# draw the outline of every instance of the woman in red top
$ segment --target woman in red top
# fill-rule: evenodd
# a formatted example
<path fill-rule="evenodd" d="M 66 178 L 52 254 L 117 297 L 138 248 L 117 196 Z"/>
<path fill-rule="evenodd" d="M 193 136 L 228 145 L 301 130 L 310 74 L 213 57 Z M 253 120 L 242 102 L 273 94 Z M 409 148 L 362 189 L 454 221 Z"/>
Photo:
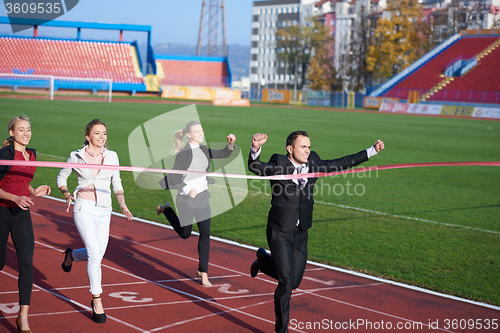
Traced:
<path fill-rule="evenodd" d="M 19 270 L 19 276 L 18 280 L 20 313 L 16 321 L 18 332 L 31 332 L 28 321 L 28 310 L 30 303 L 33 280 L 33 268 L 34 236 L 29 207 L 34 204 L 29 195 L 41 196 L 50 194 L 50 187 L 44 184 L 35 189 L 28 184 L 33 178 L 36 167 L 32 166 L 0 166 L 0 271 L 5 266 L 6 258 L 8 237 L 10 232 L 17 254 Z M 27 116 L 14 118 L 9 122 L 8 129 L 10 136 L 4 143 L 0 151 L 0 159 L 7 160 L 14 160 L 35 161 L 35 150 L 27 147 L 31 137 L 31 126 Z"/>

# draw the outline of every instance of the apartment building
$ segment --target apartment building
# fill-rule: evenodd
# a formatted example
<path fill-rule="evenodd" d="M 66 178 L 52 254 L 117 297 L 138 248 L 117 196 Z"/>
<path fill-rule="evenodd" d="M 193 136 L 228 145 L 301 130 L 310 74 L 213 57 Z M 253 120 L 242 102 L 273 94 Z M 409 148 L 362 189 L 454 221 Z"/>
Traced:
<path fill-rule="evenodd" d="M 279 28 L 289 27 L 295 25 L 304 24 L 307 17 L 314 15 L 314 4 L 319 0 L 274 0 L 270 1 L 253 1 L 252 18 L 251 53 L 250 70 L 250 80 L 252 89 L 266 88 L 289 88 L 294 84 L 295 76 L 285 62 L 286 59 L 280 59 L 277 53 L 277 42 L 275 34 Z"/>

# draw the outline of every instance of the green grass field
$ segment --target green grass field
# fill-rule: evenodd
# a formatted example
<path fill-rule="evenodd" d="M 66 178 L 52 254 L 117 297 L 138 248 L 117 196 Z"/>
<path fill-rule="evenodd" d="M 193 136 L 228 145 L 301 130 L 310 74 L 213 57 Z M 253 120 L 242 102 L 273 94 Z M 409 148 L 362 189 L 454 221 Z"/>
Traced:
<path fill-rule="evenodd" d="M 313 226 L 309 234 L 309 259 L 478 301 L 500 305 L 500 227 L 499 223 L 500 211 L 500 167 L 427 167 L 379 171 L 361 178 L 361 174 L 326 178 L 318 182 Z M 464 161 L 500 161 L 500 122 L 474 119 L 460 119 L 369 113 L 329 111 L 320 109 L 278 108 L 262 106 L 243 108 L 196 106 L 208 141 L 224 141 L 226 134 L 233 133 L 246 158 L 252 135 L 257 132 L 268 133 L 269 139 L 263 148 L 262 159 L 266 160 L 274 153 L 285 153 L 285 137 L 293 130 L 301 129 L 309 132 L 313 149 L 323 158 L 336 158 L 367 148 L 380 138 L 385 142 L 386 149 L 363 166 L 372 166 L 403 163 Z M 7 123 L 13 116 L 25 114 L 31 118 L 33 135 L 30 146 L 37 149 L 39 160 L 65 161 L 70 152 L 79 148 L 84 140 L 84 126 L 94 118 L 101 118 L 108 126 L 108 144 L 119 154 L 121 165 L 130 165 L 127 145 L 129 132 L 152 118 L 182 106 L 165 104 L 117 103 L 8 99 L 0 98 L 0 122 L 5 138 Z M 234 240 L 251 245 L 267 247 L 264 230 L 271 197 L 266 195 L 266 181 L 257 180 L 249 183 L 250 193 L 244 201 L 233 209 L 212 219 L 212 235 Z M 142 189 L 135 184 L 132 173 L 122 172 L 128 207 L 135 216 L 162 222 L 164 218 L 156 216 L 155 208 L 164 198 L 171 201 L 169 191 Z M 58 169 L 38 168 L 33 185 L 50 184 L 54 196 L 62 197 L 55 182 Z M 245 258 L 250 265 L 253 258 Z M 71 184 L 77 184 L 74 176 Z M 345 192 L 339 196 L 341 187 Z"/>

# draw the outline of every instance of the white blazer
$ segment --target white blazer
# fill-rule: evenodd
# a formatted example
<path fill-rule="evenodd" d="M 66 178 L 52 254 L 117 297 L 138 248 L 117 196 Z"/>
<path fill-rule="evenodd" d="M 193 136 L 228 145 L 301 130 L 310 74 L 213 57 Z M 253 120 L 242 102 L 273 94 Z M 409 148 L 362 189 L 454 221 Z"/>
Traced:
<path fill-rule="evenodd" d="M 62 185 L 67 185 L 67 180 L 73 169 L 78 176 L 78 185 L 74 192 L 74 196 L 76 199 L 77 192 L 91 184 L 95 186 L 97 200 L 96 204 L 99 206 L 111 206 L 112 202 L 111 197 L 110 184 L 112 184 L 114 194 L 115 193 L 123 189 L 119 172 L 118 170 L 101 169 L 95 177 L 93 173 L 93 169 L 85 168 L 62 168 L 57 177 L 57 185 L 59 189 Z M 79 150 L 71 152 L 69 157 L 66 162 L 69 163 L 78 163 L 87 164 L 84 158 L 84 152 L 87 146 L 86 146 Z M 119 165 L 118 155 L 114 152 L 106 149 L 103 154 L 103 165 Z"/>

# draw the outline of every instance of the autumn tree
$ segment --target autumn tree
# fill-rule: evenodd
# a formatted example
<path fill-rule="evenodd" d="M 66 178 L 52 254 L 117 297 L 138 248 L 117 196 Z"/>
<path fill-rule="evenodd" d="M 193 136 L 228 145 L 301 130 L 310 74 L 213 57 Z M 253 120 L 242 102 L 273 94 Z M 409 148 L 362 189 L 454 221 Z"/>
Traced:
<path fill-rule="evenodd" d="M 310 61 L 314 54 L 318 53 L 317 51 L 323 48 L 326 39 L 329 34 L 327 29 L 317 20 L 313 18 L 308 18 L 305 25 L 294 25 L 289 27 L 281 28 L 275 34 L 277 42 L 277 53 L 281 60 L 287 64 L 290 69 L 290 74 L 298 73 L 295 78 L 298 88 L 301 90 L 306 81 L 306 75 Z"/>
<path fill-rule="evenodd" d="M 423 20 L 423 9 L 417 0 L 395 0 L 389 2 L 386 10 L 384 14 L 379 20 L 374 36 L 374 43 L 369 46 L 367 61 L 367 70 L 373 72 L 373 80 L 384 80 L 393 76 L 409 66 L 428 51 L 428 43 L 429 29 L 427 24 Z"/>
<path fill-rule="evenodd" d="M 323 47 L 316 50 L 315 54 L 310 61 L 306 77 L 309 83 L 308 87 L 313 90 L 334 91 L 337 83 L 335 69 L 333 60 L 334 44 L 334 39 L 328 36 L 326 39 Z"/>

